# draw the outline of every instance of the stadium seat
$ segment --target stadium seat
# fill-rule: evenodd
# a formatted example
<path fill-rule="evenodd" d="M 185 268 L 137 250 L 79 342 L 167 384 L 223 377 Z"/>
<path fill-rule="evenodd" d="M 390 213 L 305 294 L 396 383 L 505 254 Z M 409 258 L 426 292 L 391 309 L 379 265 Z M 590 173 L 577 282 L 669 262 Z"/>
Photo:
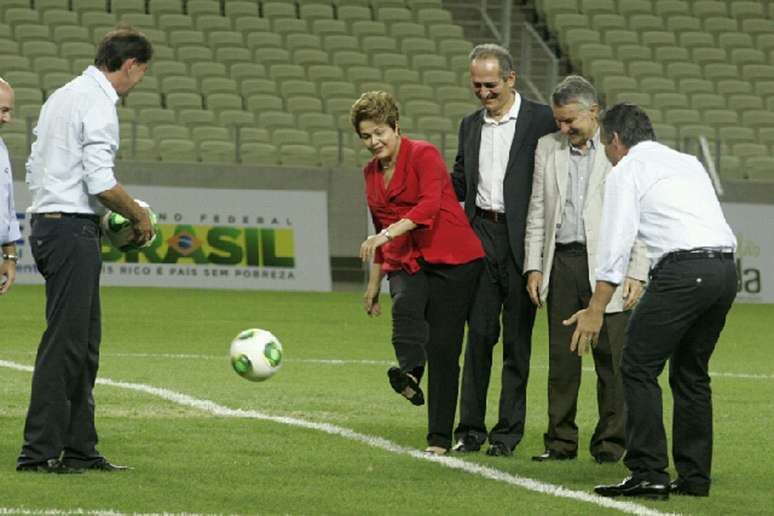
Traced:
<path fill-rule="evenodd" d="M 205 14 L 197 15 L 193 14 L 192 16 L 194 20 L 194 28 L 207 34 L 218 31 L 230 31 L 235 30 L 230 18 L 224 16 L 209 14 Z M 236 30 L 236 32 L 242 33 L 242 30 Z M 208 3 L 210 3 L 209 0 L 202 0 Z"/>
<path fill-rule="evenodd" d="M 299 128 L 307 131 L 322 130 L 331 130 L 335 129 L 336 125 L 334 117 L 328 113 L 299 113 L 297 122 Z"/>
<path fill-rule="evenodd" d="M 80 25 L 89 29 L 100 26 L 107 26 L 116 25 L 117 21 L 117 16 L 113 13 L 104 12 L 104 6 L 102 11 L 91 11 L 83 12 L 80 17 Z"/>
<path fill-rule="evenodd" d="M 13 70 L 11 71 L 3 72 L 2 77 L 13 87 L 41 88 L 41 78 L 36 72 Z M 6 52 L 0 52 L 1 55 Z"/>
<path fill-rule="evenodd" d="M 614 101 L 617 103 L 622 102 L 627 102 L 636 104 L 644 108 L 648 108 L 652 107 L 652 99 L 650 94 L 641 92 L 630 92 L 626 91 L 617 93 Z M 656 107 L 659 109 L 662 107 L 658 106 Z M 608 103 L 612 105 L 612 102 Z"/>
<path fill-rule="evenodd" d="M 230 0 L 224 3 L 224 9 L 225 15 L 233 19 L 244 17 L 259 17 L 258 3 L 253 1 L 248 1 Z"/>
<path fill-rule="evenodd" d="M 178 115 L 178 119 L 182 124 L 190 127 L 215 124 L 216 120 L 216 116 L 213 112 L 196 107 L 192 108 L 180 107 Z"/>
<path fill-rule="evenodd" d="M 398 22 L 410 22 L 414 20 L 412 12 L 408 9 L 400 7 L 380 7 L 375 10 L 375 19 L 383 22 L 388 25 Z"/>
<path fill-rule="evenodd" d="M 384 70 L 392 68 L 408 68 L 409 64 L 407 57 L 403 54 L 395 52 L 391 52 L 387 53 L 378 53 L 371 56 L 371 65 L 377 68 Z"/>
<path fill-rule="evenodd" d="M 307 145 L 311 143 L 310 134 L 305 130 L 301 130 L 293 128 L 278 128 L 272 131 L 272 143 L 279 147 L 285 144 L 299 143 Z"/>
<path fill-rule="evenodd" d="M 177 48 L 176 52 L 178 60 L 186 64 L 190 64 L 195 62 L 210 61 L 214 61 L 214 54 L 211 48 L 203 46 L 189 45 L 187 46 L 182 46 Z"/>
<path fill-rule="evenodd" d="M 310 145 L 291 144 L 287 144 L 280 147 L 280 164 L 288 166 L 308 166 L 313 167 L 318 165 L 320 161 L 318 153 L 316 148 Z"/>
<path fill-rule="evenodd" d="M 708 80 L 718 81 L 722 79 L 736 79 L 740 77 L 739 68 L 735 65 L 724 63 L 710 63 L 703 66 L 704 76 Z"/>
<path fill-rule="evenodd" d="M 269 131 L 263 128 L 247 126 L 248 127 L 242 127 L 234 128 L 234 139 L 237 140 L 237 131 L 238 133 L 238 138 L 241 143 L 252 142 L 257 142 L 270 143 L 271 140 Z"/>
<path fill-rule="evenodd" d="M 642 32 L 642 31 L 653 30 L 665 30 L 665 20 L 661 17 L 648 14 L 637 14 L 629 17 L 628 24 L 629 29 Z"/>
<path fill-rule="evenodd" d="M 731 63 L 739 66 L 749 64 L 762 64 L 766 63 L 766 57 L 764 53 L 759 50 L 752 48 L 734 48 L 730 53 Z"/>
<path fill-rule="evenodd" d="M 120 16 L 121 23 L 128 24 L 142 30 L 155 27 L 156 23 L 154 16 L 149 14 L 131 12 L 133 13 L 125 13 Z"/>
<path fill-rule="evenodd" d="M 160 124 L 152 127 L 151 132 L 152 138 L 158 141 L 164 139 L 191 140 L 191 135 L 190 131 L 187 127 L 175 124 Z"/>
<path fill-rule="evenodd" d="M 140 109 L 139 112 L 138 118 L 148 125 L 151 128 L 152 134 L 155 127 L 161 125 L 177 125 L 177 119 L 175 111 L 167 109 L 155 107 Z"/>
<path fill-rule="evenodd" d="M 356 98 L 334 98 L 324 99 L 325 111 L 335 116 L 338 115 L 348 115 L 352 105 L 356 99 Z M 371 88 L 363 88 L 363 90 L 371 90 Z"/>
<path fill-rule="evenodd" d="M 235 19 L 233 22 L 235 30 L 240 31 L 245 34 L 252 32 L 264 32 L 272 30 L 269 21 L 269 20 L 255 16 L 242 16 Z M 231 1 L 226 4 L 229 5 Z"/>
<path fill-rule="evenodd" d="M 327 99 L 340 97 L 354 100 L 359 95 L 355 87 L 351 82 L 339 81 L 326 81 L 320 83 L 320 97 L 323 99 Z"/>
<path fill-rule="evenodd" d="M 423 116 L 441 116 L 441 108 L 436 102 L 424 100 L 412 100 L 404 103 L 406 114 L 412 117 L 417 118 Z"/>
<path fill-rule="evenodd" d="M 436 42 L 432 39 L 416 37 L 409 38 L 404 38 L 400 43 L 400 51 L 410 57 L 416 54 L 437 54 L 437 49 Z"/>
<path fill-rule="evenodd" d="M 223 127 L 211 126 L 200 126 L 191 128 L 191 138 L 194 142 L 198 143 L 206 140 L 211 141 L 230 141 L 230 136 L 227 129 Z"/>
<path fill-rule="evenodd" d="M 277 95 L 275 95 L 268 93 L 258 93 L 256 94 L 252 94 L 245 99 L 245 105 L 247 110 L 260 115 L 261 113 L 273 111 L 278 112 L 282 111 L 284 107 L 283 99 Z"/>
<path fill-rule="evenodd" d="M 72 0 L 72 9 L 77 12 L 92 11 L 106 11 L 106 0 Z"/>
<path fill-rule="evenodd" d="M 664 68 L 662 64 L 658 62 L 647 60 L 633 60 L 626 63 L 629 76 L 638 79 L 645 77 L 658 76 L 662 76 L 664 72 Z"/>
<path fill-rule="evenodd" d="M 242 110 L 242 97 L 234 93 L 211 93 L 204 96 L 206 108 L 216 113 L 216 115 L 220 112 L 226 110 Z"/>
<path fill-rule="evenodd" d="M 694 15 L 700 18 L 705 18 L 721 16 L 728 16 L 728 10 L 725 2 L 718 0 L 695 0 L 692 5 L 692 10 Z"/>
<path fill-rule="evenodd" d="M 684 78 L 703 78 L 702 69 L 698 64 L 690 62 L 672 62 L 667 64 L 665 69 L 667 77 L 677 80 Z"/>
<path fill-rule="evenodd" d="M 208 33 L 206 38 L 209 46 L 214 50 L 225 47 L 245 47 L 245 42 L 242 33 L 237 31 L 215 31 Z"/>
<path fill-rule="evenodd" d="M 442 8 L 426 8 L 417 10 L 415 14 L 415 18 L 417 22 L 428 25 L 437 24 L 452 24 L 453 20 L 450 12 Z"/>
<path fill-rule="evenodd" d="M 696 47 L 691 50 L 692 60 L 695 63 L 701 66 L 711 63 L 728 63 L 728 55 L 725 49 L 713 47 Z"/>
<path fill-rule="evenodd" d="M 690 15 L 691 12 L 687 1 L 683 0 L 661 0 L 656 2 L 654 8 L 654 13 L 667 19 L 677 15 Z"/>
<path fill-rule="evenodd" d="M 272 79 L 264 78 L 252 78 L 250 79 L 246 79 L 239 84 L 241 95 L 247 99 L 249 97 L 256 94 L 278 95 L 278 87 L 277 82 Z M 281 104 L 281 98 L 280 100 L 280 106 Z"/>
<path fill-rule="evenodd" d="M 427 26 L 410 21 L 403 22 L 396 22 L 389 26 L 389 36 L 399 40 L 405 37 L 426 37 L 426 27 Z"/>
<path fill-rule="evenodd" d="M 673 92 L 661 92 L 652 94 L 652 106 L 663 111 L 663 110 L 675 108 L 684 108 L 688 106 L 688 98 L 685 94 Z"/>
<path fill-rule="evenodd" d="M 716 88 L 718 93 L 724 95 L 729 95 L 737 93 L 744 94 L 752 93 L 753 89 L 751 84 L 749 82 L 740 80 L 737 78 L 724 78 L 716 81 Z"/>
<path fill-rule="evenodd" d="M 370 7 L 366 7 L 354 5 L 345 5 L 339 7 L 337 10 L 338 19 L 347 22 L 351 24 L 357 21 L 369 21 L 373 20 Z"/>
<path fill-rule="evenodd" d="M 435 23 L 427 27 L 427 37 L 436 41 L 444 39 L 464 39 L 464 33 L 462 27 L 455 24 Z M 417 34 L 417 36 L 422 37 L 422 34 Z"/>
<path fill-rule="evenodd" d="M 734 94 L 728 96 L 728 108 L 740 112 L 751 110 L 764 110 L 764 104 L 763 100 L 760 96 L 747 94 Z"/>
<path fill-rule="evenodd" d="M 202 163 L 234 163 L 236 160 L 236 148 L 235 143 L 228 141 L 215 141 L 205 140 L 198 143 L 199 156 Z"/>
<path fill-rule="evenodd" d="M 203 32 L 197 30 L 187 29 L 171 30 L 168 39 L 171 46 L 176 47 L 195 45 L 205 46 L 205 36 Z"/>
<path fill-rule="evenodd" d="M 55 43 L 60 44 L 67 42 L 73 42 L 82 43 L 90 40 L 90 33 L 88 29 L 84 27 L 64 25 L 66 26 L 60 26 L 54 27 L 52 34 L 52 38 Z"/>
<path fill-rule="evenodd" d="M 70 62 L 66 59 L 50 56 L 41 56 L 33 59 L 32 61 L 34 70 L 42 75 L 48 72 L 70 72 Z"/>
<path fill-rule="evenodd" d="M 232 79 L 221 77 L 206 77 L 201 80 L 201 86 L 200 84 L 201 92 L 205 95 L 211 95 L 217 93 L 226 93 L 236 95 L 238 91 L 237 83 Z"/>
<path fill-rule="evenodd" d="M 190 65 L 190 75 L 200 80 L 209 77 L 226 77 L 227 73 L 225 63 L 217 62 L 200 61 L 202 62 L 195 62 Z"/>
<path fill-rule="evenodd" d="M 407 83 L 399 86 L 398 91 L 398 100 L 401 104 L 411 100 L 427 100 L 432 101 L 436 99 L 435 90 L 427 84 L 415 84 Z"/>
<path fill-rule="evenodd" d="M 44 11 L 41 17 L 41 21 L 43 25 L 54 26 L 76 26 L 79 24 L 77 13 L 67 10 L 52 9 L 50 10 Z"/>
<path fill-rule="evenodd" d="M 442 39 L 437 41 L 437 46 L 439 54 L 449 57 L 450 56 L 468 56 L 473 47 L 471 42 L 461 39 Z"/>
<path fill-rule="evenodd" d="M 226 109 L 217 113 L 218 120 L 220 124 L 230 130 L 230 134 L 234 134 L 231 128 L 236 127 L 253 127 L 256 123 L 256 118 L 254 113 L 240 109 Z"/>
<path fill-rule="evenodd" d="M 347 79 L 357 84 L 366 81 L 382 81 L 382 71 L 377 68 L 365 66 L 354 66 L 347 69 L 346 74 Z M 394 70 L 390 70 L 387 72 L 394 72 Z"/>
<path fill-rule="evenodd" d="M 330 63 L 330 57 L 328 53 L 319 49 L 305 48 L 300 48 L 302 49 L 295 50 L 292 55 L 292 62 L 294 64 L 306 67 L 314 65 L 324 65 Z"/>
<path fill-rule="evenodd" d="M 385 81 L 399 87 L 404 84 L 418 84 L 420 81 L 420 76 L 418 71 L 411 69 L 404 69 L 397 68 L 386 70 L 384 76 Z"/>
<path fill-rule="evenodd" d="M 300 18 L 311 20 L 332 19 L 334 18 L 334 13 L 332 5 L 319 3 L 308 4 L 304 3 L 299 3 L 299 14 Z"/>
<path fill-rule="evenodd" d="M 255 165 L 279 165 L 279 159 L 277 147 L 268 143 L 245 142 L 240 145 L 239 150 L 241 162 L 246 164 Z"/>
<path fill-rule="evenodd" d="M 254 63 L 233 63 L 229 69 L 229 76 L 239 83 L 246 79 L 257 78 L 263 78 L 267 75 L 265 67 L 263 65 Z"/>
<path fill-rule="evenodd" d="M 724 96 L 712 93 L 697 93 L 691 96 L 691 107 L 700 111 L 713 110 L 724 110 L 727 106 L 726 99 Z"/>
<path fill-rule="evenodd" d="M 292 114 L 282 111 L 263 111 L 258 113 L 258 126 L 271 130 L 282 128 L 295 128 L 295 119 Z"/>
<path fill-rule="evenodd" d="M 20 24 L 13 27 L 14 34 L 14 38 L 17 42 L 22 43 L 26 41 L 36 40 L 43 41 L 50 39 L 51 34 L 48 26 L 36 24 Z"/>
<path fill-rule="evenodd" d="M 166 108 L 177 110 L 188 109 L 195 109 L 202 108 L 202 101 L 201 96 L 195 93 L 181 92 L 174 92 L 176 93 L 171 93 L 166 96 Z M 132 98 L 131 94 L 128 98 Z"/>
<path fill-rule="evenodd" d="M 28 8 L 10 8 L 5 11 L 3 19 L 4 23 L 10 26 L 14 30 L 18 25 L 35 24 L 39 24 L 40 20 L 39 11 Z"/>
<path fill-rule="evenodd" d="M 282 48 L 282 37 L 277 33 L 266 31 L 257 31 L 248 33 L 245 38 L 245 42 L 248 49 L 252 51 L 268 47 L 273 48 Z"/>
<path fill-rule="evenodd" d="M 220 16 L 220 7 L 219 2 L 211 0 L 186 0 L 185 5 L 186 13 L 194 19 L 197 24 L 201 16 L 210 16 L 214 17 L 225 18 Z M 230 2 L 225 2 L 225 4 L 232 3 Z"/>
<path fill-rule="evenodd" d="M 305 75 L 303 67 L 293 64 L 272 64 L 269 68 L 269 77 L 273 78 L 274 80 L 281 81 L 288 79 L 304 79 Z"/>
<path fill-rule="evenodd" d="M 125 98 L 125 106 L 135 109 L 155 107 L 161 107 L 161 98 L 158 93 L 148 92 L 134 92 Z"/>
<path fill-rule="evenodd" d="M 753 36 L 770 35 L 774 34 L 774 20 L 768 19 L 749 18 L 741 20 L 741 30 L 742 32 Z"/>
<path fill-rule="evenodd" d="M 247 48 L 227 47 L 223 47 L 215 50 L 215 61 L 228 66 L 242 62 L 250 62 L 252 59 L 252 54 Z"/>
<path fill-rule="evenodd" d="M 655 61 L 660 62 L 666 65 L 672 62 L 679 62 L 681 61 L 686 62 L 691 60 L 688 49 L 677 46 L 663 46 L 655 49 L 653 53 Z"/>
<path fill-rule="evenodd" d="M 319 35 L 306 33 L 295 33 L 286 35 L 284 47 L 291 52 L 300 49 L 315 49 L 319 50 L 322 46 L 322 40 Z"/>
<path fill-rule="evenodd" d="M 457 84 L 457 75 L 453 72 L 445 70 L 429 70 L 422 73 L 422 78 L 424 83 L 430 86 L 436 87 L 444 85 L 450 85 Z"/>
<path fill-rule="evenodd" d="M 356 153 L 352 149 L 341 147 L 337 146 L 323 146 L 319 148 L 320 163 L 324 166 L 334 166 L 339 165 L 347 167 L 353 167 L 357 166 Z"/>
<path fill-rule="evenodd" d="M 157 19 L 157 28 L 164 31 L 183 30 L 187 29 L 192 30 L 194 26 L 193 19 L 189 16 L 181 14 L 160 14 Z"/>
<path fill-rule="evenodd" d="M 158 154 L 161 160 L 167 162 L 193 162 L 197 161 L 196 154 L 196 146 L 191 140 L 165 139 L 158 142 Z"/>
<path fill-rule="evenodd" d="M 275 64 L 288 63 L 290 62 L 290 54 L 285 48 L 260 47 L 255 49 L 254 57 L 257 62 L 265 66 L 270 72 L 270 67 Z"/>
<path fill-rule="evenodd" d="M 698 32 L 702 30 L 702 24 L 700 19 L 692 16 L 677 15 L 675 16 L 670 16 L 666 18 L 666 30 L 677 33 L 688 32 Z M 659 5 L 664 2 L 659 2 Z"/>
<path fill-rule="evenodd" d="M 289 79 L 291 80 L 282 81 L 279 88 L 279 91 L 282 97 L 286 99 L 290 97 L 301 95 L 306 96 L 317 96 L 317 89 L 315 83 L 313 82 L 301 79 Z"/>
<path fill-rule="evenodd" d="M 348 33 L 347 25 L 344 21 L 337 19 L 314 19 L 311 24 L 312 33 L 316 34 L 322 37 L 329 35 L 337 34 L 344 35 Z"/>
<path fill-rule="evenodd" d="M 309 31 L 307 20 L 305 20 L 294 18 L 274 18 L 272 21 L 272 30 L 283 35 L 293 33 L 308 33 Z"/>

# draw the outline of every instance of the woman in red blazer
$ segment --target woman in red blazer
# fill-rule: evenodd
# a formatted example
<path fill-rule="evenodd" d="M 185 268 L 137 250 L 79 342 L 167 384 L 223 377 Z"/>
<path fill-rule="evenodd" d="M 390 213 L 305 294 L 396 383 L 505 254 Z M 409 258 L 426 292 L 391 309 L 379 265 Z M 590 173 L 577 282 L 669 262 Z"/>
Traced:
<path fill-rule="evenodd" d="M 368 237 L 361 245 L 360 256 L 364 261 L 373 260 L 363 306 L 369 315 L 380 315 L 379 294 L 382 277 L 387 274 L 392 298 L 392 342 L 400 367 L 389 368 L 388 375 L 391 386 L 415 405 L 424 404 L 424 396 L 419 385 L 426 362 L 428 366 L 428 453 L 443 454 L 450 449 L 459 382 L 459 358 L 468 310 L 481 265 L 484 251 L 457 200 L 445 164 L 438 150 L 429 143 L 400 136 L 398 107 L 388 92 L 365 92 L 351 108 L 351 121 L 360 139 L 373 156 L 364 169 L 367 200 L 377 233 Z"/>

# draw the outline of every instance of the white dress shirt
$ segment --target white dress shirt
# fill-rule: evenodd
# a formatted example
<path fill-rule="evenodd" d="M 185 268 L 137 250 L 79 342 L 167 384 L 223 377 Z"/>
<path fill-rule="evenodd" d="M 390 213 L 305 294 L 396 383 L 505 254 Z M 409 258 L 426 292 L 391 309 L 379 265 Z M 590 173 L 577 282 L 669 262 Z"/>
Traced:
<path fill-rule="evenodd" d="M 118 94 L 102 72 L 90 65 L 81 75 L 55 91 L 43 105 L 34 133 L 37 137 L 26 165 L 26 180 L 32 196 L 32 203 L 28 211 L 32 213 L 57 212 L 80 213 L 103 213 L 105 209 L 94 196 L 117 185 L 113 170 L 115 157 L 119 143 L 119 124 L 115 105 L 119 99 Z"/>
<path fill-rule="evenodd" d="M 723 214 L 709 177 L 701 163 L 693 156 L 679 152 L 654 141 L 644 141 L 630 148 L 628 153 L 611 171 L 606 181 L 596 272 L 597 280 L 618 284 L 622 282 L 629 262 L 629 255 L 634 239 L 638 236 L 646 246 L 652 266 L 665 255 L 674 251 L 701 248 L 712 248 L 735 251 L 736 239 Z"/>
<path fill-rule="evenodd" d="M 508 113 L 499 121 L 488 116 L 485 110 L 481 134 L 481 142 L 479 154 L 479 178 L 477 190 L 476 205 L 481 209 L 505 213 L 505 207 L 503 189 L 503 183 L 509 159 L 510 151 L 514 136 L 517 118 L 521 103 L 521 96 L 515 91 L 514 102 Z"/>
<path fill-rule="evenodd" d="M 20 228 L 17 217 L 14 203 L 13 190 L 13 180 L 9 155 L 4 142 L 0 137 L 0 245 L 7 244 L 15 242 L 21 238 Z"/>

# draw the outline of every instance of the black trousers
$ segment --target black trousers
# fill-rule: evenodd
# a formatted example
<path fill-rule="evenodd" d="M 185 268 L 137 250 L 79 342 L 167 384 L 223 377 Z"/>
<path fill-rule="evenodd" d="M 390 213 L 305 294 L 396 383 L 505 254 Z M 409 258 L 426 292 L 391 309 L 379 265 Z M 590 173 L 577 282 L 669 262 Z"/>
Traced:
<path fill-rule="evenodd" d="M 393 332 L 392 341 L 401 370 L 406 372 L 428 364 L 428 428 L 427 445 L 450 448 L 451 444 L 459 381 L 459 357 L 461 352 L 465 323 L 474 287 L 480 273 L 481 259 L 461 265 L 450 265 L 422 263 L 422 269 L 412 275 L 402 271 L 390 272 L 388 276 L 392 301 Z"/>
<path fill-rule="evenodd" d="M 673 458 L 678 475 L 691 489 L 708 491 L 711 480 L 711 469 L 713 434 L 712 402 L 708 364 L 729 310 L 736 295 L 737 281 L 734 259 L 714 257 L 662 263 L 652 272 L 649 285 L 633 314 L 627 328 L 622 360 L 622 371 L 626 404 L 626 454 L 624 462 L 635 477 L 659 483 L 669 482 L 667 444 L 663 423 L 661 391 L 657 380 L 666 363 L 670 361 L 669 380 L 673 395 Z"/>
<path fill-rule="evenodd" d="M 563 250 L 556 248 L 551 271 L 547 304 L 549 339 L 548 404 L 548 427 L 544 437 L 545 449 L 572 455 L 577 454 L 578 442 L 578 428 L 576 424 L 577 402 L 582 374 L 582 360 L 569 346 L 575 326 L 563 326 L 562 321 L 581 309 L 587 307 L 592 294 L 589 278 L 587 252 L 585 248 Z M 606 313 L 597 345 L 592 350 L 597 380 L 598 421 L 590 441 L 589 449 L 592 455 L 607 453 L 619 459 L 623 454 L 625 443 L 624 431 L 625 423 L 623 388 L 620 371 L 620 364 L 625 330 L 630 312 Z"/>
<path fill-rule="evenodd" d="M 86 466 L 100 458 L 95 446 L 98 440 L 94 422 L 94 401 L 92 392 L 97 374 L 101 333 L 99 283 L 101 260 L 98 223 L 91 219 L 68 217 L 56 219 L 33 215 L 30 243 L 35 261 L 46 282 L 46 316 L 47 326 L 38 348 L 33 376 L 30 403 L 24 429 L 24 443 L 16 465 L 33 464 L 62 456 L 67 465 Z"/>
<path fill-rule="evenodd" d="M 500 442 L 512 450 L 523 438 L 526 413 L 526 395 L 531 349 L 531 336 L 536 310 L 526 291 L 526 280 L 516 265 L 508 240 L 507 225 L 477 217 L 473 221 L 472 226 L 482 242 L 486 255 L 484 265 L 469 315 L 468 339 L 466 348 L 460 409 L 460 421 L 454 433 L 458 440 L 469 435 L 482 444 L 488 437 L 485 422 L 487 395 L 490 378 L 493 348 L 500 339 L 500 322 L 502 317 L 503 362 L 498 421 L 488 434 L 489 442 Z"/>

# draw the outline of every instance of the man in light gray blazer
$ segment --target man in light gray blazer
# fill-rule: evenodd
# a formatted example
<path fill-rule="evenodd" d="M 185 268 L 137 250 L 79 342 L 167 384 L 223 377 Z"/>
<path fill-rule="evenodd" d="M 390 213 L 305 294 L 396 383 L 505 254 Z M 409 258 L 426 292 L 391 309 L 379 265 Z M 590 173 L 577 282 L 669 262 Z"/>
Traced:
<path fill-rule="evenodd" d="M 570 344 L 573 329 L 562 324 L 563 320 L 587 305 L 592 293 L 605 180 L 612 167 L 600 143 L 597 117 L 600 109 L 594 87 L 581 76 L 569 76 L 558 85 L 552 95 L 552 108 L 559 131 L 540 138 L 536 151 L 533 184 L 526 225 L 524 270 L 527 275 L 527 291 L 533 303 L 540 308 L 547 301 L 549 332 L 548 427 L 544 436 L 545 452 L 532 458 L 537 461 L 574 459 L 577 455 L 578 428 L 575 422 L 582 361 L 581 356 L 571 351 Z M 622 385 L 619 367 L 628 312 L 636 303 L 650 267 L 643 245 L 636 241 L 631 253 L 627 279 L 617 290 L 607 309 L 603 330 L 593 353 L 597 378 L 598 422 L 590 443 L 590 452 L 598 463 L 617 462 L 625 452 L 624 431 L 625 422 Z"/>

